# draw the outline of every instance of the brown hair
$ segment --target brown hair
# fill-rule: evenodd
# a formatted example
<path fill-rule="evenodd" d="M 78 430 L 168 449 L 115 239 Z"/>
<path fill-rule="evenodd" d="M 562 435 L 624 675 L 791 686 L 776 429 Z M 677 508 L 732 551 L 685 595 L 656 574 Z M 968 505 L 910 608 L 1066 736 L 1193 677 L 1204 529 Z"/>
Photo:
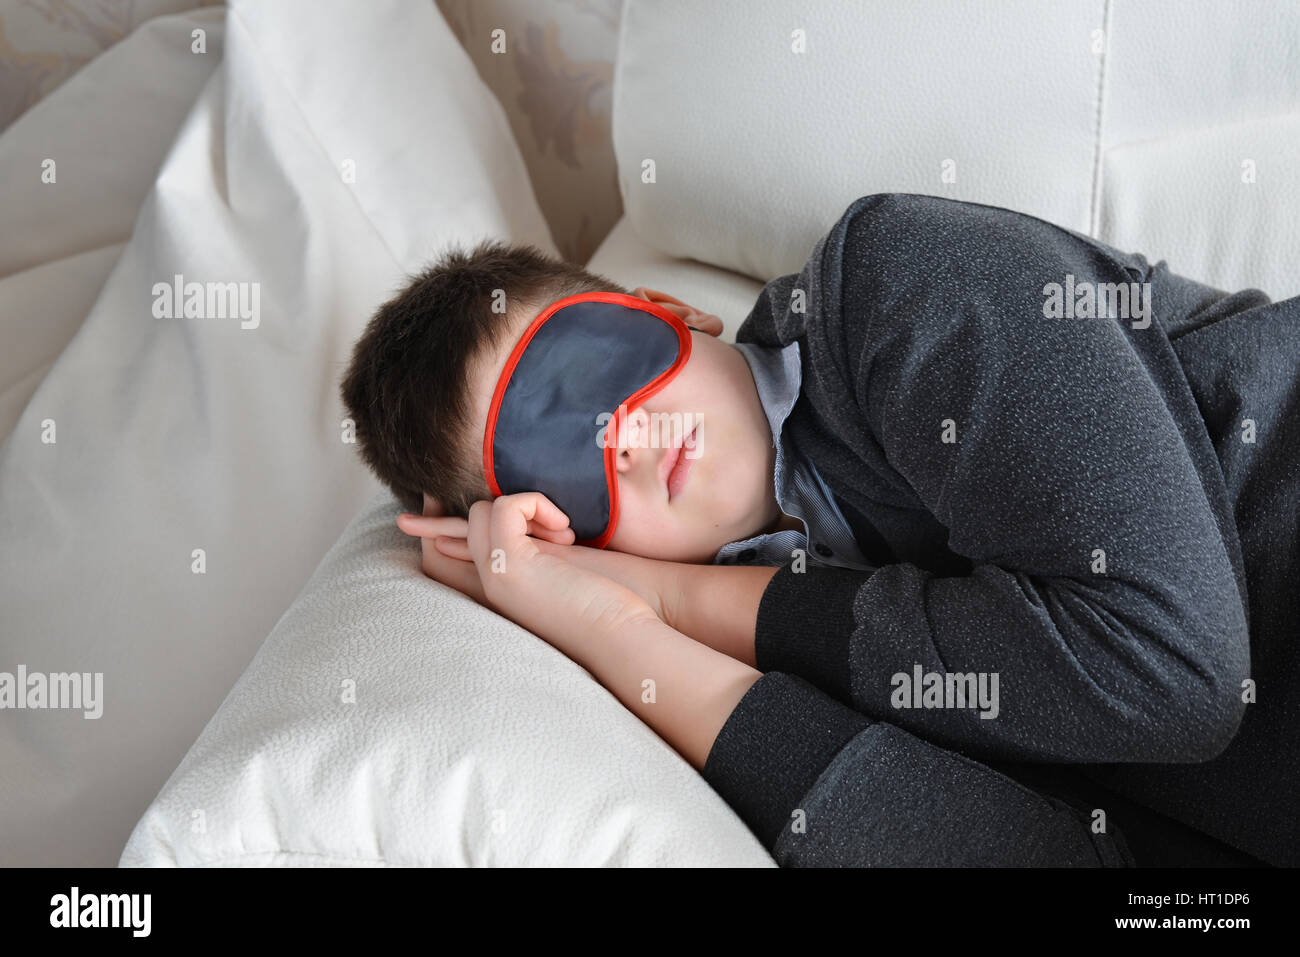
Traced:
<path fill-rule="evenodd" d="M 364 462 L 410 512 L 422 513 L 424 492 L 444 505 L 447 514 L 465 517 L 474 501 L 491 498 L 481 464 L 481 438 L 470 435 L 469 369 L 478 356 L 502 346 L 501 338 L 512 333 L 519 315 L 533 316 L 546 305 L 568 295 L 601 290 L 629 294 L 629 290 L 583 268 L 551 257 L 531 245 L 485 240 L 467 252 L 455 246 L 411 280 L 400 293 L 380 307 L 357 342 L 341 387 L 341 400 L 354 423 L 358 450 Z"/>

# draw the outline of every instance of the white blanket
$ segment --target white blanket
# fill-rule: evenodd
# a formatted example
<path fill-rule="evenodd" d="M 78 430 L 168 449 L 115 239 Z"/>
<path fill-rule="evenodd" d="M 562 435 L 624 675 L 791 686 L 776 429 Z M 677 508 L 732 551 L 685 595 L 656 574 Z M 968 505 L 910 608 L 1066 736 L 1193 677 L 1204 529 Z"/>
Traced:
<path fill-rule="evenodd" d="M 0 673 L 102 675 L 101 717 L 77 707 L 0 709 L 0 863 L 10 865 L 114 865 L 137 821 L 339 533 L 378 487 L 347 442 L 337 384 L 353 340 L 375 307 L 446 244 L 490 236 L 525 241 L 554 252 L 504 115 L 431 2 L 233 2 L 229 8 L 155 20 L 99 58 L 0 135 L 0 302 L 7 341 L 31 346 L 0 354 L 0 381 L 14 427 L 0 450 Z M 202 286 L 202 318 L 164 300 L 177 275 Z M 248 313 L 221 308 L 225 283 L 235 283 Z M 55 182 L 41 182 L 45 159 L 54 160 Z"/>

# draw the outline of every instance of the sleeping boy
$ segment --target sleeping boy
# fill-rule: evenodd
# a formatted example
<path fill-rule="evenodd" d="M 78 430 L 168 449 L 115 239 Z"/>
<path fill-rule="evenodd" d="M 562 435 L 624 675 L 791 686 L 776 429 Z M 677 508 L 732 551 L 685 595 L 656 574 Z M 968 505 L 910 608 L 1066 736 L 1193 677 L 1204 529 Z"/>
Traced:
<path fill-rule="evenodd" d="M 1296 583 L 1300 578 L 1300 298 L 1274 303 L 1255 289 L 1229 295 L 1057 226 L 1003 209 L 922 196 L 883 194 L 858 198 L 815 246 L 802 271 L 769 281 L 730 345 L 719 320 L 659 291 L 623 287 L 529 248 L 488 242 L 446 255 L 377 312 L 359 341 L 341 391 L 365 461 L 408 509 L 398 526 L 421 539 L 424 571 L 531 630 L 576 660 L 698 769 L 782 865 L 969 864 L 1300 864 Z"/>

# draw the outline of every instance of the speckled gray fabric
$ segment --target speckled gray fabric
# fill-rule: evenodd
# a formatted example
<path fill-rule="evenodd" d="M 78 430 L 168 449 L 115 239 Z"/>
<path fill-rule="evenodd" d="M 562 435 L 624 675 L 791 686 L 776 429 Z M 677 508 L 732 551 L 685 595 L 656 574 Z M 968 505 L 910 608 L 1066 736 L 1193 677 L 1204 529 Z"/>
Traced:
<path fill-rule="evenodd" d="M 990 767 L 923 740 L 889 723 L 874 721 L 847 708 L 798 676 L 771 671 L 760 678 L 729 718 L 710 753 L 704 775 L 745 820 L 781 866 L 1123 866 L 1133 862 L 1121 835 L 1112 827 L 1093 833 L 1087 810 L 1037 792 Z"/>
<path fill-rule="evenodd" d="M 1086 237 L 1011 211 L 929 197 L 888 194 L 857 199 L 816 247 L 803 271 L 768 282 L 736 340 L 771 346 L 801 341 L 802 392 L 784 426 L 836 495 L 874 571 L 788 563 L 772 578 L 759 607 L 756 655 L 764 676 L 738 705 L 710 753 L 704 774 L 727 799 L 746 793 L 747 819 L 794 863 L 910 860 L 915 849 L 885 847 L 923 807 L 935 826 L 951 817 L 988 826 L 948 856 L 933 848 L 919 858 L 949 864 L 983 847 L 999 862 L 1042 863 L 1017 837 L 1034 822 L 1008 820 L 993 788 L 978 814 L 967 804 L 981 795 L 940 773 L 924 784 L 932 801 L 918 805 L 917 781 L 880 786 L 881 768 L 917 774 L 929 759 L 884 761 L 863 734 L 929 745 L 997 768 L 1051 762 L 1059 795 L 1109 790 L 1270 863 L 1300 864 L 1296 583 L 1300 573 L 1300 300 L 1272 303 L 1258 291 L 1224 294 Z M 998 674 L 1000 702 L 992 721 L 972 708 L 894 708 L 895 675 L 923 672 Z M 1049 317 L 1051 286 L 1114 288 L 1148 282 L 1152 316 Z M 846 726 L 850 715 L 871 721 L 835 751 L 778 778 L 807 735 Z M 793 849 L 784 827 L 793 807 L 819 807 L 826 841 Z M 1043 852 L 1063 859 L 1079 852 L 1065 839 Z M 822 715 L 813 732 L 784 711 Z M 778 674 L 807 680 L 773 693 Z M 1256 682 L 1257 703 L 1242 702 L 1246 680 Z"/>

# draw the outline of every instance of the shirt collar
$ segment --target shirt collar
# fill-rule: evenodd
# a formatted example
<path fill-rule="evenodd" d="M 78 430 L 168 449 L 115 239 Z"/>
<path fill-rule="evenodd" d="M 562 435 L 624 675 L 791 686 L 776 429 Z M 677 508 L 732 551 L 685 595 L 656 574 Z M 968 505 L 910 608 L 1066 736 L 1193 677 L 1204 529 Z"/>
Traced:
<path fill-rule="evenodd" d="M 735 347 L 741 351 L 749 365 L 772 435 L 773 444 L 779 449 L 781 428 L 798 398 L 801 384 L 801 362 L 798 340 L 793 340 L 784 347 L 765 346 L 751 342 L 736 343 Z"/>

